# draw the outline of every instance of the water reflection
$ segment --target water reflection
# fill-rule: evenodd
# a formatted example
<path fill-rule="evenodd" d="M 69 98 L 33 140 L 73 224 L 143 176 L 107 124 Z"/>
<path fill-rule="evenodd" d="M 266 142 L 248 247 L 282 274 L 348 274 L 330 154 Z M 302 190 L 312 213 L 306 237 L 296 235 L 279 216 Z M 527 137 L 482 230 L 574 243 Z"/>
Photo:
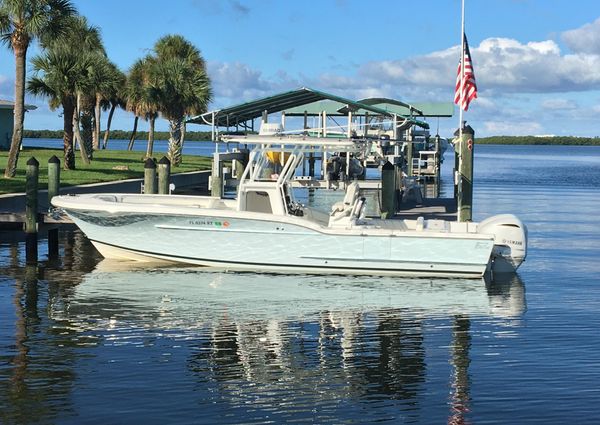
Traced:
<path fill-rule="evenodd" d="M 192 379 L 194 389 L 182 397 L 189 409 L 202 408 L 221 422 L 235 422 L 239 416 L 219 416 L 221 409 L 237 411 L 248 423 L 273 418 L 277 421 L 317 418 L 317 422 L 361 420 L 394 420 L 402 416 L 407 423 L 432 417 L 424 409 L 428 375 L 436 372 L 428 361 L 428 333 L 434 323 L 447 333 L 452 342 L 445 355 L 452 369 L 448 378 L 450 393 L 446 415 L 449 423 L 463 423 L 469 412 L 470 386 L 469 373 L 472 319 L 485 318 L 499 326 L 512 325 L 525 311 L 525 290 L 517 276 L 492 282 L 472 280 L 436 280 L 331 276 L 293 276 L 206 272 L 196 268 L 132 267 L 128 264 L 103 261 L 90 270 L 96 260 L 77 234 L 69 236 L 61 264 L 38 267 L 14 267 L 19 260 L 11 259 L 0 272 L 13 282 L 12 303 L 15 342 L 1 347 L 2 367 L 0 388 L 3 422 L 19 422 L 28 415 L 44 422 L 76 414 L 83 408 L 73 400 L 74 393 L 91 382 L 81 382 L 81 363 L 91 362 L 101 375 L 111 369 L 94 357 L 113 356 L 124 347 L 134 347 L 149 352 L 160 346 L 164 356 L 179 347 L 186 347 L 185 363 L 178 366 L 176 380 Z M 173 390 L 171 379 L 154 383 L 166 395 Z M 100 393 L 109 384 L 99 378 L 94 383 Z M 363 411 L 365 405 L 382 408 Z M 157 364 L 150 362 L 146 374 Z M 196 393 L 202 393 L 202 399 L 194 399 Z"/>

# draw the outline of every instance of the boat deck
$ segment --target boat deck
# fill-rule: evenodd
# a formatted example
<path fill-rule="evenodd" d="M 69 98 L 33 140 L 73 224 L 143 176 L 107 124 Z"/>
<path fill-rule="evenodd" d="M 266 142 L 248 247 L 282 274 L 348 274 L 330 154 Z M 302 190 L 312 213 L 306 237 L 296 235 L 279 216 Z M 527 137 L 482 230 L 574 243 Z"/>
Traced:
<path fill-rule="evenodd" d="M 452 221 L 456 221 L 457 216 L 456 201 L 452 198 L 424 198 L 421 204 L 418 204 L 414 201 L 403 202 L 400 207 L 400 211 L 395 214 L 393 218 L 402 219 L 416 219 L 421 216 L 427 219 L 432 219 Z"/>
<path fill-rule="evenodd" d="M 452 221 L 456 221 L 456 205 L 454 199 L 450 198 L 425 198 L 422 203 L 417 205 L 415 201 L 411 201 L 403 202 L 400 209 L 392 219 L 416 219 L 421 216 L 427 219 L 432 219 Z M 0 212 L 0 229 L 11 229 L 22 228 L 25 218 L 25 213 L 11 211 L 9 212 Z M 40 214 L 38 221 L 40 224 L 53 225 L 67 224 L 71 222 L 69 218 L 65 216 L 57 217 L 44 212 Z"/>

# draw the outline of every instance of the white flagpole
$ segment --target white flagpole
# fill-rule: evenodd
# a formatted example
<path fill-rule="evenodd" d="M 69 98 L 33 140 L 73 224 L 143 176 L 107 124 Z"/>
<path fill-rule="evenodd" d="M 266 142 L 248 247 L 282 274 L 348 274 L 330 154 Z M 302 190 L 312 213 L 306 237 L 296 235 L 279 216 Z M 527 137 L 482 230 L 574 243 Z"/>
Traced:
<path fill-rule="evenodd" d="M 464 99 L 465 94 L 464 85 L 464 71 L 465 63 L 464 65 L 465 55 L 465 0 L 461 0 L 462 5 L 461 10 L 461 54 L 460 60 L 461 68 L 460 83 L 459 118 L 459 137 L 463 138 L 462 137 L 463 117 L 463 109 L 462 107 Z"/>

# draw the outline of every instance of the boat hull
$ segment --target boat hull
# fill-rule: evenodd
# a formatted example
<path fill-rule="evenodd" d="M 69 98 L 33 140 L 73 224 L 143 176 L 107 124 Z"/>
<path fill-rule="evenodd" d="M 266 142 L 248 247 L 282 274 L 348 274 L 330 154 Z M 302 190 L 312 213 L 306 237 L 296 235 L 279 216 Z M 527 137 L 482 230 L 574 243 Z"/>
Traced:
<path fill-rule="evenodd" d="M 312 228 L 278 221 L 204 215 L 145 214 L 120 212 L 65 210 L 94 244 L 105 258 L 152 261 L 157 259 L 234 270 L 244 270 L 289 273 L 314 273 L 469 277 L 479 277 L 485 273 L 493 246 L 493 239 L 471 234 L 447 235 L 407 232 L 400 234 L 369 234 L 358 231 L 342 234 L 316 230 Z"/>

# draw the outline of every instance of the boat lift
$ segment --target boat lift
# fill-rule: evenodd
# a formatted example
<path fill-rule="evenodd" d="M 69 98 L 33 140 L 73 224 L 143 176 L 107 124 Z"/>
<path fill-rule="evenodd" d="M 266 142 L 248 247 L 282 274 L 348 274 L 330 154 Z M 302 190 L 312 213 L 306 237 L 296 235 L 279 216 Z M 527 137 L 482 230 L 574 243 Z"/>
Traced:
<path fill-rule="evenodd" d="M 236 186 L 248 161 L 248 153 L 259 140 L 272 140 L 276 137 L 294 139 L 312 137 L 315 143 L 306 155 L 292 183 L 294 187 L 337 189 L 345 189 L 350 182 L 357 179 L 361 180 L 361 187 L 380 190 L 383 181 L 367 179 L 367 169 L 375 168 L 379 169 L 388 162 L 394 167 L 396 176 L 393 180 L 395 196 L 411 197 L 420 202 L 421 196 L 420 183 L 430 179 L 419 167 L 413 168 L 413 156 L 419 157 L 419 151 L 429 145 L 429 124 L 422 118 L 452 116 L 453 108 L 452 104 L 433 104 L 413 105 L 392 99 L 375 98 L 356 101 L 304 87 L 227 108 L 207 112 L 191 119 L 187 122 L 210 126 L 215 149 L 210 187 L 213 196 L 223 196 L 226 186 Z M 319 146 L 331 138 L 361 141 L 363 149 L 355 153 L 332 152 Z M 435 166 L 437 173 L 433 178 L 439 183 L 439 166 Z M 223 164 L 231 160 L 231 168 Z M 442 155 L 437 155 L 434 159 L 438 161 Z M 393 202 L 399 206 L 399 199 Z"/>
<path fill-rule="evenodd" d="M 297 90 L 287 92 L 226 108 L 205 113 L 187 121 L 191 123 L 210 125 L 212 138 L 216 145 L 213 161 L 213 175 L 211 188 L 214 195 L 221 196 L 226 175 L 223 171 L 223 162 L 232 161 L 234 173 L 238 179 L 246 161 L 250 143 L 235 138 L 244 135 L 256 135 L 255 120 L 260 119 L 259 136 L 315 137 L 322 141 L 330 137 L 364 140 L 365 150 L 357 154 L 333 156 L 325 150 L 315 148 L 302 165 L 302 175 L 294 181 L 296 185 L 318 188 L 335 188 L 357 178 L 364 178 L 364 172 L 359 173 L 360 169 L 379 167 L 387 161 L 398 167 L 408 169 L 408 175 L 412 175 L 411 168 L 412 144 L 422 142 L 412 134 L 415 126 L 427 131 L 429 124 L 416 118 L 425 115 L 418 107 L 391 99 L 365 99 L 359 102 L 304 87 Z M 294 119 L 299 129 L 289 131 L 288 126 Z M 279 115 L 278 122 L 270 122 L 274 113 Z M 339 124 L 339 120 L 345 118 L 346 123 Z M 225 142 L 226 152 L 220 151 Z M 320 171 L 314 170 L 317 163 Z M 314 122 L 309 125 L 310 118 Z"/>

